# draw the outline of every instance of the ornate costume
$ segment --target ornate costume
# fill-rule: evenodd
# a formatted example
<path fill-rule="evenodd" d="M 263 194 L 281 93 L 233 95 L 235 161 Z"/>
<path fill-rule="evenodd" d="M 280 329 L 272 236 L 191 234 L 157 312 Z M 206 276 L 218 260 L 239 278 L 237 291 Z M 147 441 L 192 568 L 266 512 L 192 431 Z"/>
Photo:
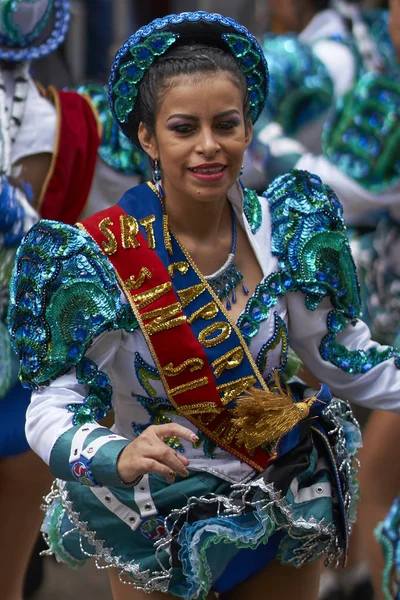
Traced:
<path fill-rule="evenodd" d="M 81 565 L 90 555 L 119 570 L 123 579 L 148 592 L 160 590 L 182 598 L 206 597 L 210 588 L 223 592 L 249 577 L 275 558 L 294 567 L 324 555 L 331 564 L 345 559 L 357 495 L 355 454 L 360 444 L 359 430 L 346 401 L 333 398 L 327 384 L 336 395 L 368 406 L 399 410 L 399 352 L 371 342 L 367 326 L 357 319 L 360 308 L 357 280 L 338 199 L 318 177 L 299 170 L 275 180 L 261 198 L 237 184 L 230 189 L 227 196 L 261 267 L 263 278 L 235 324 L 212 282 L 203 277 L 185 249 L 169 231 L 161 185 L 146 184 L 130 189 L 117 205 L 80 222 L 76 227 L 44 220 L 32 228 L 18 252 L 11 290 L 10 335 L 21 360 L 20 379 L 34 390 L 27 416 L 27 433 L 30 444 L 58 477 L 47 500 L 48 507 L 43 527 L 52 553 L 72 565 Z M 122 129 L 137 132 L 135 105 L 139 83 L 149 66 L 172 45 L 194 39 L 213 44 L 233 54 L 247 78 L 253 120 L 257 120 L 266 96 L 267 72 L 262 50 L 250 32 L 231 19 L 203 11 L 160 18 L 138 31 L 120 48 L 113 66 L 109 91 L 111 107 Z M 177 477 L 172 485 L 152 472 L 131 488 L 118 478 L 116 466 L 119 453 L 149 425 L 172 422 L 183 424 L 200 435 L 198 445 L 172 438 L 166 443 L 190 459 L 189 478 Z M 289 345 L 325 384 L 316 392 L 298 384 L 285 391 L 278 378 L 285 368 Z M 111 430 L 97 423 L 113 408 L 116 422 Z"/>
<path fill-rule="evenodd" d="M 116 201 L 127 187 L 139 183 L 145 170 L 144 154 L 132 145 L 117 127 L 108 108 L 106 88 L 92 85 L 80 86 L 77 90 L 59 91 L 52 87 L 46 90 L 35 84 L 29 73 L 30 61 L 51 53 L 63 42 L 69 24 L 69 2 L 65 0 L 40 0 L 33 2 L 2 0 L 0 26 L 0 58 L 9 64 L 10 68 L 1 67 L 0 78 L 1 146 L 0 251 L 3 257 L 0 273 L 1 298 L 0 315 L 0 411 L 2 415 L 0 430 L 0 457 L 18 454 L 29 449 L 24 432 L 24 416 L 31 394 L 17 383 L 17 371 L 5 322 L 8 304 L 8 289 L 15 252 L 23 237 L 40 215 L 72 224 L 81 216 L 102 209 Z M 17 189 L 14 182 L 20 178 L 21 159 L 47 152 L 52 155 L 50 169 L 36 202 L 37 212 L 32 208 L 32 193 L 27 181 Z"/>

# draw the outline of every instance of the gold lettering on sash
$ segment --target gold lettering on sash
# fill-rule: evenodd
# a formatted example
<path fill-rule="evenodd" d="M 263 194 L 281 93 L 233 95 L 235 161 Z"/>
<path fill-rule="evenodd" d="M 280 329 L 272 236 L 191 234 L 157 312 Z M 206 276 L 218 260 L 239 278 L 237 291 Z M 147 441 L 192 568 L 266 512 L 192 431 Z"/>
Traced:
<path fill-rule="evenodd" d="M 117 239 L 113 233 L 108 227 L 113 226 L 113 223 L 109 217 L 105 217 L 98 225 L 99 229 L 107 239 L 107 242 L 103 241 L 101 242 L 105 253 L 108 255 L 112 255 L 117 251 L 118 247 Z"/>
<path fill-rule="evenodd" d="M 177 271 L 182 275 L 185 275 L 187 272 L 189 268 L 189 264 L 185 261 L 181 261 L 170 264 L 168 267 L 168 271 L 171 278 L 173 278 L 176 270 Z"/>
<path fill-rule="evenodd" d="M 191 391 L 200 387 L 206 386 L 208 383 L 208 377 L 204 377 L 186 383 L 175 387 L 170 389 L 171 396 L 175 396 L 187 391 Z"/>
<path fill-rule="evenodd" d="M 136 238 L 139 231 L 139 226 L 137 220 L 133 217 L 129 215 L 125 214 L 120 216 L 121 237 L 122 241 L 122 245 L 124 249 L 128 249 L 131 247 L 138 248 L 140 245 Z"/>
<path fill-rule="evenodd" d="M 239 366 L 243 360 L 244 356 L 244 352 L 242 346 L 237 346 L 226 353 L 222 356 L 215 360 L 212 364 L 212 368 L 214 369 L 215 375 L 218 379 L 226 369 L 230 370 Z"/>
<path fill-rule="evenodd" d="M 177 291 L 183 307 L 185 308 L 203 292 L 207 287 L 206 283 L 200 283 L 179 291 Z"/>
<path fill-rule="evenodd" d="M 132 275 L 123 283 L 129 291 L 132 291 L 140 288 L 143 284 L 146 279 L 152 279 L 152 273 L 146 267 L 142 267 L 140 271 L 139 275 L 137 279 Z"/>
<path fill-rule="evenodd" d="M 138 222 L 146 229 L 147 241 L 148 246 L 151 250 L 155 248 L 155 238 L 154 233 L 153 224 L 155 220 L 155 215 L 150 215 L 142 219 Z"/>
<path fill-rule="evenodd" d="M 178 326 L 186 322 L 186 316 L 178 313 L 182 313 L 182 308 L 181 303 L 177 302 L 168 306 L 159 308 L 142 314 L 143 321 L 147 321 L 151 320 L 151 322 L 147 324 L 145 322 L 145 327 L 149 335 L 152 335 Z"/>
<path fill-rule="evenodd" d="M 217 386 L 217 391 L 223 393 L 221 401 L 224 405 L 228 404 L 237 397 L 256 383 L 256 377 L 252 376 L 243 377 L 233 381 Z"/>
<path fill-rule="evenodd" d="M 197 319 L 202 318 L 206 320 L 210 320 L 214 318 L 218 313 L 218 307 L 216 303 L 212 301 L 199 309 L 192 314 L 188 319 L 188 323 L 190 324 L 194 323 Z"/>
<path fill-rule="evenodd" d="M 168 216 L 165 213 L 163 216 L 163 231 L 164 243 L 165 247 L 168 252 L 169 255 L 172 255 L 172 243 L 169 228 Z"/>
<path fill-rule="evenodd" d="M 179 411 L 181 414 L 190 416 L 193 415 L 207 415 L 209 419 L 202 419 L 203 422 L 209 422 L 213 420 L 217 414 L 221 413 L 224 409 L 212 402 L 202 402 L 188 405 L 182 405 L 179 407 Z"/>
<path fill-rule="evenodd" d="M 215 346 L 225 341 L 230 335 L 232 330 L 230 324 L 226 322 L 221 321 L 212 324 L 207 327 L 201 331 L 198 337 L 199 342 L 206 348 L 210 348 Z M 210 336 L 219 331 L 220 333 L 214 337 L 210 338 Z"/>
<path fill-rule="evenodd" d="M 166 375 L 170 377 L 176 376 L 180 374 L 189 367 L 191 373 L 202 368 L 205 362 L 200 358 L 194 357 L 186 360 L 176 367 L 174 367 L 172 362 L 168 363 L 167 365 L 163 367 L 163 370 Z"/>
<path fill-rule="evenodd" d="M 144 308 L 164 295 L 169 292 L 172 288 L 172 282 L 166 282 L 149 290 L 134 295 L 133 298 L 135 303 L 139 309 L 139 310 Z"/>

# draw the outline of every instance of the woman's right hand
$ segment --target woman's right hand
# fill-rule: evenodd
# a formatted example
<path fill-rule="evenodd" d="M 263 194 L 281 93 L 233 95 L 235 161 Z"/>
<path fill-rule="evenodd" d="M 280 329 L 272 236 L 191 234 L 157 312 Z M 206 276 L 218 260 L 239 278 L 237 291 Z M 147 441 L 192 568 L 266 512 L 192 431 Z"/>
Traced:
<path fill-rule="evenodd" d="M 175 423 L 160 425 L 153 425 L 149 427 L 128 445 L 124 449 L 119 456 L 117 464 L 117 473 L 122 482 L 128 484 L 142 475 L 153 472 L 164 476 L 169 483 L 173 483 L 176 474 L 186 477 L 188 473 L 186 468 L 189 464 L 189 460 L 168 446 L 163 440 L 172 437 L 178 437 L 194 443 L 199 439 L 197 435 L 189 429 Z"/>

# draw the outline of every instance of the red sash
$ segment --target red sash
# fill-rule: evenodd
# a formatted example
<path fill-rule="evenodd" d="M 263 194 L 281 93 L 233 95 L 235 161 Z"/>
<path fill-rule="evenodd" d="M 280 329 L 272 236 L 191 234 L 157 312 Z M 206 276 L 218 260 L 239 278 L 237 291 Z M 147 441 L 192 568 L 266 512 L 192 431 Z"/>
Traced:
<path fill-rule="evenodd" d="M 203 347 L 195 336 L 182 310 L 182 306 L 174 289 L 168 272 L 151 245 L 138 230 L 137 221 L 117 205 L 90 217 L 78 226 L 88 232 L 107 256 L 115 269 L 121 286 L 138 321 L 151 353 L 170 401 L 180 414 L 191 422 L 211 440 L 258 471 L 264 471 L 272 458 L 259 446 L 251 455 L 244 446 L 236 443 L 231 410 L 224 405 L 218 391 L 212 370 Z M 250 384 L 246 381 L 243 389 Z"/>

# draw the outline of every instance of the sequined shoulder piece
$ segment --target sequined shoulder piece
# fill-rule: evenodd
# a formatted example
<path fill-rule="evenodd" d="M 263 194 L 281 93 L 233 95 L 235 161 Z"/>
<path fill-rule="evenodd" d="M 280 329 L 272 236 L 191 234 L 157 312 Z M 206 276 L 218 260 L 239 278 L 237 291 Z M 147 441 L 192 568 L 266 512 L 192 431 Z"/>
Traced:
<path fill-rule="evenodd" d="M 400 182 L 400 143 L 399 130 L 400 108 L 400 76 L 398 72 L 390 74 L 369 73 L 360 78 L 356 85 L 339 101 L 334 114 L 325 128 L 323 139 L 323 150 L 328 159 L 344 173 L 370 192 L 380 193 Z"/>
<path fill-rule="evenodd" d="M 99 149 L 99 154 L 103 161 L 113 169 L 125 175 L 140 175 L 144 180 L 147 176 L 148 162 L 145 153 L 134 146 L 122 132 L 113 118 L 108 103 L 108 94 L 106 89 L 99 84 L 89 84 L 81 85 L 75 88 L 78 93 L 89 97 L 96 110 L 103 129 L 103 133 L 101 143 Z"/>
<path fill-rule="evenodd" d="M 291 35 L 276 36 L 266 35 L 263 41 L 263 48 L 268 64 L 270 75 L 270 88 L 267 101 L 262 120 L 257 126 L 258 129 L 272 120 L 279 122 L 287 134 L 293 134 L 306 123 L 320 117 L 331 106 L 333 99 L 333 84 L 325 65 L 314 53 L 310 46 L 301 42 L 297 36 Z"/>
<path fill-rule="evenodd" d="M 10 291 L 9 328 L 12 344 L 20 359 L 20 379 L 24 385 L 34 388 L 40 385 L 45 385 L 78 363 L 93 338 L 108 329 L 118 328 L 121 317 L 120 293 L 113 268 L 92 239 L 79 229 L 53 221 L 40 221 L 29 231 L 17 253 Z"/>
<path fill-rule="evenodd" d="M 330 297 L 334 305 L 350 318 L 357 316 L 360 310 L 359 287 L 354 263 L 346 236 L 341 204 L 330 187 L 324 184 L 318 176 L 297 169 L 276 179 L 263 194 L 270 204 L 271 218 L 271 249 L 273 254 L 279 258 L 280 268 L 296 281 L 298 288 L 306 294 L 306 306 L 313 311 L 324 297 Z"/>
<path fill-rule="evenodd" d="M 261 226 L 262 222 L 262 209 L 258 195 L 256 191 L 244 188 L 243 193 L 243 207 L 244 213 L 249 224 L 252 232 L 254 234 L 258 232 Z"/>

